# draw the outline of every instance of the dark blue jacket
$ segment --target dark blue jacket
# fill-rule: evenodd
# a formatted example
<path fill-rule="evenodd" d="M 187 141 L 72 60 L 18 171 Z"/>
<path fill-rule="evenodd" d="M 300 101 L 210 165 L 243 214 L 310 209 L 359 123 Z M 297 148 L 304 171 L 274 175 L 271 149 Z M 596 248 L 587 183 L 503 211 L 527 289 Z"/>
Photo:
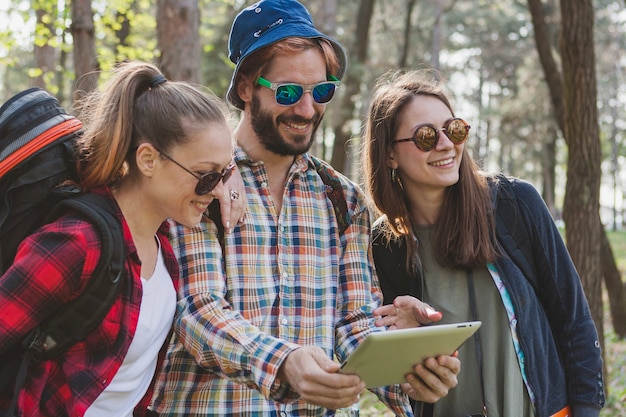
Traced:
<path fill-rule="evenodd" d="M 537 417 L 549 417 L 567 405 L 571 406 L 574 417 L 597 417 L 605 399 L 602 372 L 601 351 L 597 333 L 579 277 L 559 232 L 542 198 L 529 182 L 512 178 L 511 183 L 514 196 L 519 208 L 517 226 L 524 226 L 527 232 L 532 254 L 530 273 L 535 277 L 525 277 L 521 270 L 511 258 L 505 257 L 498 260 L 496 266 L 511 297 L 517 320 L 517 332 L 526 363 L 525 368 L 530 386 L 535 396 L 535 412 Z M 422 292 L 416 285 L 421 280 L 408 277 L 404 267 L 405 246 L 398 240 L 387 243 L 380 231 L 382 217 L 374 224 L 373 251 L 377 271 L 386 305 L 399 295 L 410 294 L 417 296 Z M 501 203 L 498 210 L 509 209 Z M 504 246 L 499 233 L 498 240 Z M 538 288 L 534 289 L 532 283 L 536 283 Z"/>

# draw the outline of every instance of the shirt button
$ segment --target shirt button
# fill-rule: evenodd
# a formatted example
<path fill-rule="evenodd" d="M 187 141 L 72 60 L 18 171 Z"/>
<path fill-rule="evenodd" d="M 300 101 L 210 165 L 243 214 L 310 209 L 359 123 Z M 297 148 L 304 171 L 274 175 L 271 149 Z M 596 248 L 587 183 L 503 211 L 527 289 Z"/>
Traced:
<path fill-rule="evenodd" d="M 267 186 L 267 184 L 264 180 L 262 183 L 261 181 L 261 186 L 262 188 L 266 188 Z"/>
<path fill-rule="evenodd" d="M 288 324 L 288 320 L 285 318 L 284 317 L 281 321 L 282 326 L 283 325 L 287 325 Z"/>

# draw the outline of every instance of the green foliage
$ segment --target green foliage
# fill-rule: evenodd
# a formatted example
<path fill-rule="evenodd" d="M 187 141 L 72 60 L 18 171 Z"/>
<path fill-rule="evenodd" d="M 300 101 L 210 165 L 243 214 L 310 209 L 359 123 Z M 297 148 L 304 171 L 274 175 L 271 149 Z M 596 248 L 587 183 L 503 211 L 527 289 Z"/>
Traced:
<path fill-rule="evenodd" d="M 116 0 L 103 2 L 94 18 L 96 33 L 100 34 L 97 38 L 97 52 L 99 59 L 100 67 L 103 71 L 104 80 L 109 71 L 116 63 L 126 60 L 141 60 L 149 62 L 155 62 L 157 50 L 156 31 L 156 4 L 147 0 Z M 128 27 L 128 33 L 124 31 L 126 23 Z M 124 35 L 123 39 L 119 38 Z"/>
<path fill-rule="evenodd" d="M 241 9 L 242 5 L 236 6 L 233 1 L 225 0 L 212 1 L 200 0 L 201 17 L 200 34 L 203 51 L 201 61 L 201 74 L 204 84 L 220 97 L 225 97 L 234 66 L 228 58 L 228 37 L 233 19 Z"/>

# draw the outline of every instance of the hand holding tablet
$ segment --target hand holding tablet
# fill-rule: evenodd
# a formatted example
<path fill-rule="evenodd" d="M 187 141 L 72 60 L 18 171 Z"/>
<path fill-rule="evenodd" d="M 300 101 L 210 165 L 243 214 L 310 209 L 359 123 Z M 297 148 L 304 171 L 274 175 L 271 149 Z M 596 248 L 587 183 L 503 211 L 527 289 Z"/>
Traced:
<path fill-rule="evenodd" d="M 451 355 L 473 334 L 479 329 L 481 322 L 476 321 L 451 324 L 424 326 L 415 328 L 370 333 L 342 365 L 340 372 L 348 374 L 357 374 L 365 383 L 368 388 L 404 383 L 406 374 L 411 373 L 414 366 L 430 357 L 436 357 L 440 355 Z"/>

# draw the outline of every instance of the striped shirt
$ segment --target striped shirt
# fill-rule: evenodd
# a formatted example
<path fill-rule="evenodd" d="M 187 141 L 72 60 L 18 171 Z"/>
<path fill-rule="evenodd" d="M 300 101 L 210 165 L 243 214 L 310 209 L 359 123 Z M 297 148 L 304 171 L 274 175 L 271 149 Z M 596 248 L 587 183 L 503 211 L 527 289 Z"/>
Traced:
<path fill-rule="evenodd" d="M 235 157 L 246 187 L 248 207 L 244 224 L 225 236 L 224 255 L 217 239 L 215 226 L 209 219 L 192 229 L 178 226 L 171 229 L 171 241 L 181 263 L 181 281 L 175 326 L 176 339 L 169 349 L 164 369 L 159 378 L 152 407 L 161 415 L 258 415 L 323 416 L 334 412 L 298 400 L 298 395 L 288 384 L 277 377 L 278 370 L 288 354 L 300 346 L 318 346 L 341 363 L 370 332 L 384 330 L 375 327 L 372 312 L 381 302 L 380 291 L 373 267 L 370 248 L 370 219 L 364 196 L 358 187 L 330 168 L 341 181 L 352 223 L 340 236 L 331 201 L 326 196 L 324 184 L 315 169 L 310 154 L 298 156 L 290 169 L 284 191 L 282 207 L 279 214 L 271 198 L 264 163 L 252 160 L 238 147 Z M 380 399 L 398 415 L 411 415 L 408 398 L 395 386 L 374 390 Z"/>

